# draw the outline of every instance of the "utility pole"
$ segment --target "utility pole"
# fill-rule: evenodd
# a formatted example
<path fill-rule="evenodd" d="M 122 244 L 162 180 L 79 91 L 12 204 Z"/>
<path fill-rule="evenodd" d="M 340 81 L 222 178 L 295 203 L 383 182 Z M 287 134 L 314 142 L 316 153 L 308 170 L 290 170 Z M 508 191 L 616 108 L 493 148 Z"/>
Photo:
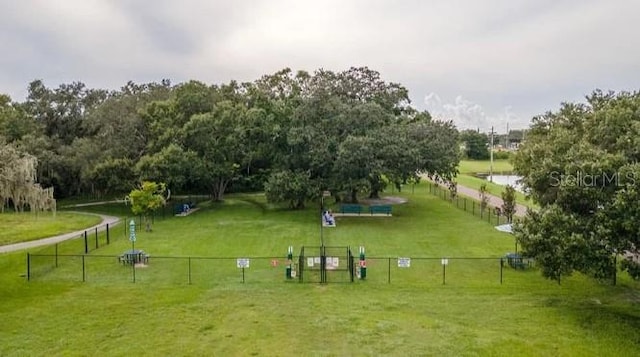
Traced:
<path fill-rule="evenodd" d="M 493 156 L 494 136 L 494 128 L 492 125 L 491 130 L 491 139 L 490 146 L 490 167 L 489 180 L 492 184 L 493 180 Z"/>
<path fill-rule="evenodd" d="M 507 150 L 509 150 L 509 143 L 510 145 L 509 138 L 509 124 L 507 121 L 506 127 L 505 144 L 504 148 Z"/>

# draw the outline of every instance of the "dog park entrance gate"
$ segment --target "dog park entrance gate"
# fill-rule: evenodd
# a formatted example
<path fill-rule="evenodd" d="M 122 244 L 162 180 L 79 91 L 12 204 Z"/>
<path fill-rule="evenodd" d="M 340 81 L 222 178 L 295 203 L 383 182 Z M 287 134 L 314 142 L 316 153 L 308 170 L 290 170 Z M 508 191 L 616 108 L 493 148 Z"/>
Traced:
<path fill-rule="evenodd" d="M 303 246 L 300 251 L 298 269 L 298 278 L 300 282 L 320 283 L 337 282 L 353 282 L 355 274 L 355 264 L 353 255 L 349 246 L 335 247 L 337 246 Z"/>

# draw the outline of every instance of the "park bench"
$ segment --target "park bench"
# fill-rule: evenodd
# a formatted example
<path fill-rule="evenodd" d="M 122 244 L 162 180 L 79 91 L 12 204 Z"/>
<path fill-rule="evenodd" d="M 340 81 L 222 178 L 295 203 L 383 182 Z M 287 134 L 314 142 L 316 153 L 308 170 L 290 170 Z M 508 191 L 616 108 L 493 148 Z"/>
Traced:
<path fill-rule="evenodd" d="M 179 215 L 183 216 L 187 215 L 192 211 L 194 210 L 196 206 L 195 203 L 189 202 L 190 203 L 185 203 L 177 204 L 174 209 L 175 215 Z"/>
<path fill-rule="evenodd" d="M 360 215 L 362 212 L 362 206 L 357 204 L 342 204 L 340 208 L 340 213 L 345 214 L 356 214 Z"/>
<path fill-rule="evenodd" d="M 370 205 L 369 210 L 370 214 L 382 214 L 391 215 L 392 210 L 392 206 L 390 205 Z"/>

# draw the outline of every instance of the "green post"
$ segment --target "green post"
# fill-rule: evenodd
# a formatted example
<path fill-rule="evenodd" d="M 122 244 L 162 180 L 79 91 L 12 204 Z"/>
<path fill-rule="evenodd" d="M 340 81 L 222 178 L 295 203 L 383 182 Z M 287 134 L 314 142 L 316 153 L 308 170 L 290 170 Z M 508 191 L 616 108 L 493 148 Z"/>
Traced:
<path fill-rule="evenodd" d="M 292 252 L 293 254 L 293 247 L 291 246 L 288 247 L 287 260 L 286 271 L 286 275 L 285 275 L 287 279 L 291 279 L 292 277 L 292 266 L 293 262 L 292 261 L 293 257 Z"/>
<path fill-rule="evenodd" d="M 359 249 L 359 253 L 360 263 L 359 261 L 360 267 L 360 279 L 362 280 L 366 279 L 367 272 L 365 256 L 365 248 L 361 245 Z"/>

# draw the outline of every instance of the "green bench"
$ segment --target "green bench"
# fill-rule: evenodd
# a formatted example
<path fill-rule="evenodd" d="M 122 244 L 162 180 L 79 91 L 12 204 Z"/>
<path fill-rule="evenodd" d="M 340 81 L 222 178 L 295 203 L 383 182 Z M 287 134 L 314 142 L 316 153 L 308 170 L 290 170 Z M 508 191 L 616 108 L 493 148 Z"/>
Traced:
<path fill-rule="evenodd" d="M 391 215 L 392 211 L 392 206 L 390 205 L 370 205 L 369 210 L 370 214 L 382 214 Z"/>
<path fill-rule="evenodd" d="M 358 214 L 358 215 L 362 213 L 362 206 L 357 204 L 342 204 L 340 208 L 340 213 L 345 214 Z"/>

